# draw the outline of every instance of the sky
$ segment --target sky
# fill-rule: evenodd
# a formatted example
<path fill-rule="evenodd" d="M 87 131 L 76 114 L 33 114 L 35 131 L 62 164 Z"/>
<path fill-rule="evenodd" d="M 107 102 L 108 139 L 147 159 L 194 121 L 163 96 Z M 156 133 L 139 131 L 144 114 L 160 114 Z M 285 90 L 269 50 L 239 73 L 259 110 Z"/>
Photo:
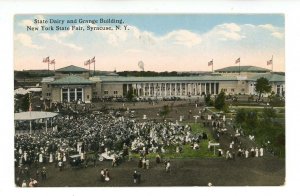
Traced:
<path fill-rule="evenodd" d="M 207 65 L 213 58 L 213 70 L 229 66 L 234 66 L 236 59 L 240 58 L 240 65 L 251 65 L 271 69 L 272 67 L 266 63 L 273 57 L 273 67 L 274 71 L 285 71 L 285 47 L 284 15 L 280 14 L 163 14 L 143 14 L 129 14 L 127 15 L 15 15 L 14 22 L 14 64 L 15 70 L 41 69 L 47 69 L 48 65 L 42 62 L 43 58 L 49 56 L 51 61 L 55 58 L 55 69 L 71 65 L 88 68 L 83 62 L 94 57 L 96 70 L 108 71 L 141 70 L 137 62 L 143 61 L 144 71 L 211 71 L 212 67 Z M 100 19 L 110 19 L 123 20 L 119 23 L 100 23 Z M 111 30 L 88 31 L 88 26 L 95 28 L 104 27 L 111 27 Z M 54 30 L 42 30 L 42 26 L 48 27 L 52 26 Z M 80 27 L 85 30 L 72 30 L 71 26 Z M 53 23 L 54 20 L 61 20 L 65 23 Z M 120 25 L 121 30 L 116 30 L 116 25 Z M 38 27 L 36 31 L 29 30 L 29 25 L 31 29 Z M 54 66 L 50 64 L 50 69 L 54 70 Z M 66 23 L 71 20 L 77 23 Z M 62 30 L 69 26 L 70 30 Z M 61 27 L 58 31 L 55 26 Z M 35 23 L 36 18 L 40 23 Z"/>

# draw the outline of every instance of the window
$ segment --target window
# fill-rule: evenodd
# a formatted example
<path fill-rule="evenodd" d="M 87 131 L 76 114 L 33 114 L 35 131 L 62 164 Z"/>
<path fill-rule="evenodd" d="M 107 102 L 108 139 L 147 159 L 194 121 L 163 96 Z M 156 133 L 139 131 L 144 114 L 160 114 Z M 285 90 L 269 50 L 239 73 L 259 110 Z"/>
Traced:
<path fill-rule="evenodd" d="M 64 101 L 68 101 L 68 89 L 62 89 L 62 100 Z"/>
<path fill-rule="evenodd" d="M 50 88 L 50 84 L 47 84 L 47 87 Z"/>
<path fill-rule="evenodd" d="M 104 94 L 107 95 L 108 93 L 107 89 L 106 91 L 105 89 Z"/>
<path fill-rule="evenodd" d="M 231 89 L 231 92 L 234 92 L 234 89 Z"/>
<path fill-rule="evenodd" d="M 114 95 L 117 95 L 118 93 L 118 91 L 114 91 Z"/>
<path fill-rule="evenodd" d="M 280 93 L 280 85 L 277 85 L 277 93 L 275 93 L 279 95 Z"/>
<path fill-rule="evenodd" d="M 244 92 L 246 90 L 243 88 L 242 87 L 241 92 Z"/>
<path fill-rule="evenodd" d="M 77 88 L 76 91 L 76 96 L 77 100 L 83 100 L 82 98 L 83 92 L 82 94 L 83 90 L 82 88 Z"/>
<path fill-rule="evenodd" d="M 75 100 L 75 89 L 74 88 L 70 88 L 69 91 L 70 100 L 71 102 Z"/>
<path fill-rule="evenodd" d="M 45 93 L 47 94 L 45 95 L 50 97 L 51 95 L 51 93 Z"/>

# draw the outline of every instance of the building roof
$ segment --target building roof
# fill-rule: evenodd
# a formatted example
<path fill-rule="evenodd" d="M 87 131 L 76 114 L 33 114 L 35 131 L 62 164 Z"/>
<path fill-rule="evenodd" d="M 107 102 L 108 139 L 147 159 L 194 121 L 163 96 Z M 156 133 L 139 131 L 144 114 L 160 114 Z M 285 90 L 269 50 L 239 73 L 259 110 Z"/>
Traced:
<path fill-rule="evenodd" d="M 55 79 L 52 83 L 51 81 L 50 84 L 93 84 L 94 82 L 87 79 L 83 78 L 79 76 L 73 75 L 69 75 L 69 76 L 56 80 Z"/>
<path fill-rule="evenodd" d="M 100 79 L 100 81 L 105 82 L 152 82 L 172 82 L 191 81 L 235 81 L 237 80 L 237 76 L 226 76 L 216 75 L 214 76 L 210 75 L 204 75 L 200 76 L 185 76 L 161 77 L 134 77 L 114 76 L 94 76 Z M 92 79 L 91 77 L 91 79 L 95 81 L 95 79 Z"/>
<path fill-rule="evenodd" d="M 16 113 L 14 114 L 15 120 L 34 120 L 39 119 L 50 118 L 54 117 L 59 114 L 58 113 L 50 112 L 33 111 L 27 112 Z"/>
<path fill-rule="evenodd" d="M 260 67 L 254 66 L 230 66 L 228 67 L 227 67 L 215 70 L 215 72 L 261 72 L 259 73 L 264 72 L 271 72 L 269 71 L 271 70 Z"/>
<path fill-rule="evenodd" d="M 88 71 L 87 69 L 72 65 L 69 65 L 69 66 L 61 68 L 56 70 L 56 72 L 88 72 Z"/>
<path fill-rule="evenodd" d="M 260 78 L 263 77 L 269 80 L 269 82 L 285 82 L 285 77 L 286 76 L 277 74 L 269 73 L 265 73 L 267 74 L 262 74 L 256 75 L 248 79 L 248 80 L 255 81 Z"/>

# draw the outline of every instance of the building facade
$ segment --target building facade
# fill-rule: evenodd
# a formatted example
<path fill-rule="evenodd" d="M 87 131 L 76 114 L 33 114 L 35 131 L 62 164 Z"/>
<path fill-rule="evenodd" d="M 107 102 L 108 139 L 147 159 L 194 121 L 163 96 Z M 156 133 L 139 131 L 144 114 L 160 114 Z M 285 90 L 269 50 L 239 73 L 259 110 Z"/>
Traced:
<path fill-rule="evenodd" d="M 59 69 L 53 78 L 44 78 L 42 82 L 43 98 L 48 99 L 52 102 L 72 102 L 76 101 L 91 102 L 93 98 L 120 97 L 124 97 L 131 93 L 138 97 L 164 98 L 165 97 L 197 97 L 208 94 L 216 95 L 223 91 L 227 94 L 256 94 L 255 89 L 255 83 L 258 78 L 263 77 L 267 78 L 270 82 L 272 86 L 272 91 L 283 97 L 285 89 L 285 81 L 284 76 L 272 73 L 269 70 L 252 66 L 246 66 L 237 68 L 231 67 L 218 70 L 211 74 L 206 75 L 192 76 L 162 77 L 129 77 L 119 76 L 115 74 L 89 77 L 89 71 L 85 69 L 71 65 L 67 67 Z"/>

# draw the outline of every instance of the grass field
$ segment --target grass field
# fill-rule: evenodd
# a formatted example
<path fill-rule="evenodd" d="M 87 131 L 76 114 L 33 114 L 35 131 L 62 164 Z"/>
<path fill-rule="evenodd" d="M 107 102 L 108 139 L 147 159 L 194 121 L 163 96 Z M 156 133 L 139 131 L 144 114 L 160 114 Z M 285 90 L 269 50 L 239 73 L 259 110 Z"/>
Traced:
<path fill-rule="evenodd" d="M 209 150 L 208 147 L 208 142 L 209 140 L 213 141 L 213 138 L 210 132 L 199 123 L 189 123 L 192 129 L 193 134 L 206 132 L 208 139 L 206 140 L 201 140 L 200 144 L 199 145 L 200 148 L 197 150 L 192 149 L 189 143 L 183 146 L 183 149 L 181 153 L 176 153 L 176 146 L 170 146 L 166 149 L 166 153 L 162 154 L 161 155 L 162 158 L 167 159 L 172 159 L 177 158 L 175 159 L 195 158 L 204 158 L 217 157 L 214 153 L 214 152 Z M 158 153 L 150 153 L 146 156 L 149 158 L 155 158 L 157 154 Z M 130 155 L 134 158 L 137 158 L 141 155 L 137 154 Z"/>

